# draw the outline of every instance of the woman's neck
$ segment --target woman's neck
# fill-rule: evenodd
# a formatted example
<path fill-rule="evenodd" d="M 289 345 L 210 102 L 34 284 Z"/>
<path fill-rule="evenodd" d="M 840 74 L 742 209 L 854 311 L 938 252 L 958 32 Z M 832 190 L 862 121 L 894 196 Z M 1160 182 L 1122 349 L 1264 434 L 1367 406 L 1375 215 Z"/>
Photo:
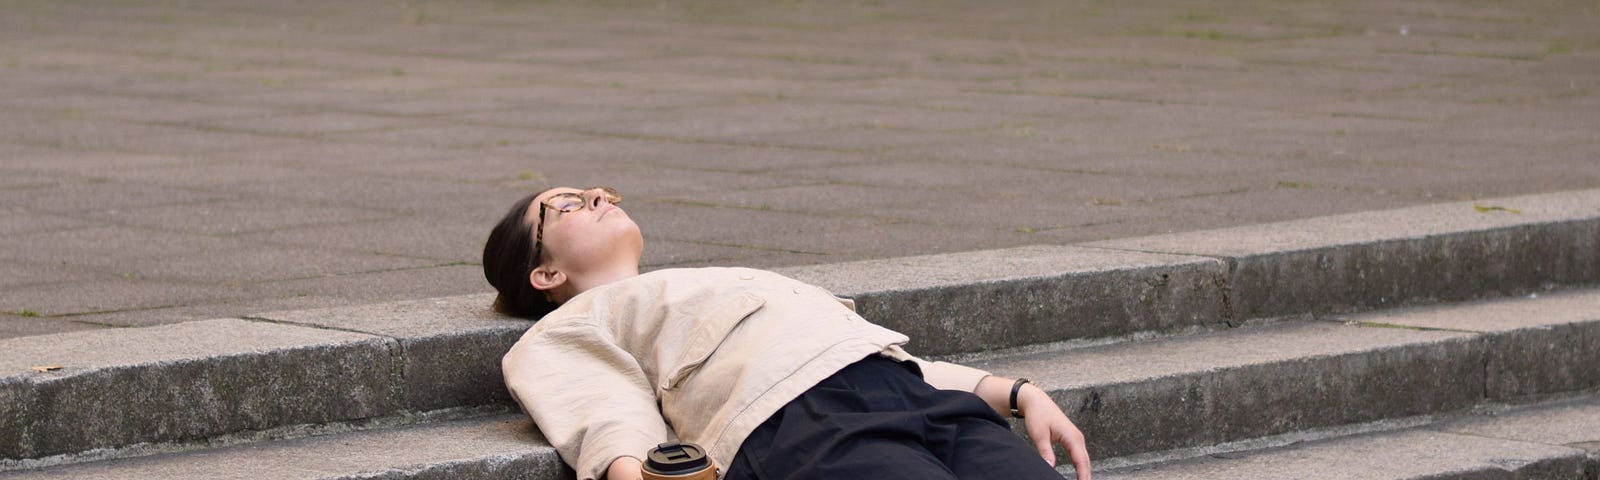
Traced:
<path fill-rule="evenodd" d="M 611 267 L 580 272 L 574 272 L 568 275 L 568 281 L 556 293 L 558 302 L 563 302 L 591 289 L 638 276 L 639 270 L 637 262 L 619 264 Z"/>

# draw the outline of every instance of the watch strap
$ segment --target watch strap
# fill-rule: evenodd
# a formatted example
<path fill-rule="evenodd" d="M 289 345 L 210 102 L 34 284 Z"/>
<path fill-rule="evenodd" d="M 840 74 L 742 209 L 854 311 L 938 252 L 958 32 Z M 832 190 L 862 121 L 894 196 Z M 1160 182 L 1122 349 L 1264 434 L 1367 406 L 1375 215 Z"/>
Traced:
<path fill-rule="evenodd" d="M 1015 418 L 1024 418 L 1018 407 L 1018 397 L 1021 389 L 1024 384 L 1033 383 L 1028 378 L 1020 378 L 1016 380 L 1011 389 L 1009 397 L 1009 403 L 1010 415 Z"/>

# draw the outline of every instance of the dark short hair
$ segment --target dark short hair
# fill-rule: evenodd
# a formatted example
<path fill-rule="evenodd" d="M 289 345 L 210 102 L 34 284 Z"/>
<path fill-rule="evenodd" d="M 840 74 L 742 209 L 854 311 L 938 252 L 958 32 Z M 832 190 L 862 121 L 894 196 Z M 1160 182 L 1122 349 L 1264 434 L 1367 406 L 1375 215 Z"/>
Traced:
<path fill-rule="evenodd" d="M 539 259 L 530 259 L 534 241 L 532 227 L 525 221 L 529 208 L 534 205 L 534 201 L 543 191 L 518 200 L 490 233 L 484 249 L 482 262 L 485 278 L 499 292 L 494 304 L 494 310 L 504 314 L 536 321 L 559 305 L 549 300 L 544 293 L 533 288 L 529 279 L 531 273 L 539 264 Z"/>

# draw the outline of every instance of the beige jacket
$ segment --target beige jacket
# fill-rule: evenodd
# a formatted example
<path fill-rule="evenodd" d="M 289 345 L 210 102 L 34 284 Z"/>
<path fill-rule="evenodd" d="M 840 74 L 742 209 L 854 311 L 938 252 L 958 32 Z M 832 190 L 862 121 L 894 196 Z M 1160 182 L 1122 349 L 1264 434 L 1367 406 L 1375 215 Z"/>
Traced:
<path fill-rule="evenodd" d="M 853 304 L 817 287 L 770 272 L 740 268 L 664 269 L 585 291 L 536 323 L 503 358 L 504 377 L 511 393 L 581 480 L 602 478 L 611 462 L 622 455 L 640 458 L 655 445 L 675 438 L 704 446 L 723 472 L 747 435 L 788 402 L 842 368 L 871 354 L 918 362 L 928 383 L 939 388 L 972 391 L 987 373 L 973 368 L 916 359 L 900 349 L 908 337 L 865 321 L 853 311 Z"/>

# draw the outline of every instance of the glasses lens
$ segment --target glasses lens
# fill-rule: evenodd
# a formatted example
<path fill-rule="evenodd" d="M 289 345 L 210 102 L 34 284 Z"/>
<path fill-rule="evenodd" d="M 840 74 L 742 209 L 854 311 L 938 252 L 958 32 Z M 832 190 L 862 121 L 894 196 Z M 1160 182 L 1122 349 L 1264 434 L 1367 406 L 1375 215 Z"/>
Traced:
<path fill-rule="evenodd" d="M 565 193 L 553 196 L 548 200 L 547 205 L 560 212 L 570 212 L 582 208 L 584 201 L 578 194 L 570 193 Z"/>

